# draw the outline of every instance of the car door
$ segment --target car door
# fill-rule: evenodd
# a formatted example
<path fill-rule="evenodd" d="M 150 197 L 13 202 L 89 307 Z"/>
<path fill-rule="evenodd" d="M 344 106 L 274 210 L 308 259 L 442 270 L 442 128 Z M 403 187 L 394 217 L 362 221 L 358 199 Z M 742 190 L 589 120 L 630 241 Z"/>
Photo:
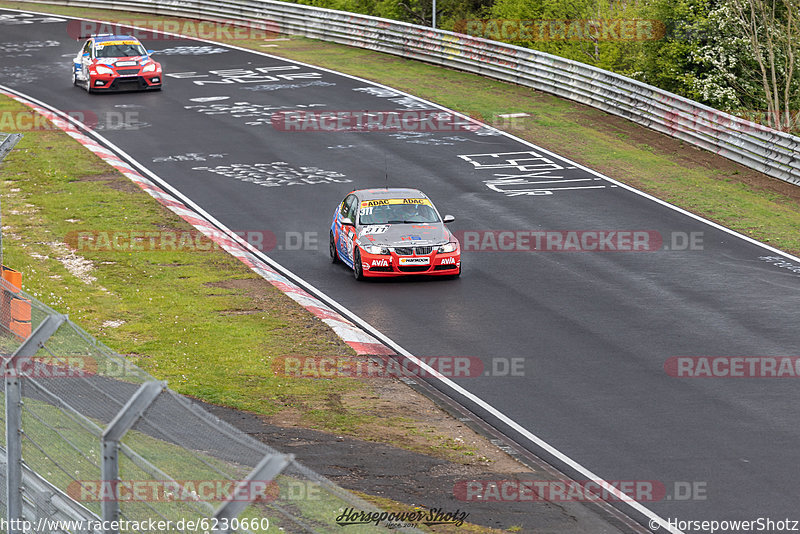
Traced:
<path fill-rule="evenodd" d="M 91 64 L 92 58 L 93 43 L 91 39 L 86 41 L 86 42 L 80 53 L 80 80 L 89 80 L 88 69 Z"/>
<path fill-rule="evenodd" d="M 341 223 L 344 218 L 350 218 L 351 222 L 355 220 L 355 214 L 358 200 L 355 194 L 350 194 L 343 202 L 337 218 L 338 232 L 337 249 L 341 258 L 348 264 L 352 264 L 353 260 L 353 247 L 355 232 L 355 227 L 351 225 L 345 225 Z"/>

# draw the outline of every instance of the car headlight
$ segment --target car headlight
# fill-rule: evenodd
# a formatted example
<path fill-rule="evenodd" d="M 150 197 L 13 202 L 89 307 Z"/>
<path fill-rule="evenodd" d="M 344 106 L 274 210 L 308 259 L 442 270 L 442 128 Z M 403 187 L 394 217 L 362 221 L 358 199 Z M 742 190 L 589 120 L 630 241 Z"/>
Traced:
<path fill-rule="evenodd" d="M 143 72 L 152 72 L 156 70 L 156 66 L 155 63 L 151 63 L 144 67 Z"/>
<path fill-rule="evenodd" d="M 114 71 L 110 68 L 102 65 L 98 65 L 94 68 L 98 74 L 114 74 Z"/>
<path fill-rule="evenodd" d="M 371 254 L 382 255 L 386 255 L 390 254 L 389 248 L 376 245 L 364 245 L 362 248 L 367 252 Z"/>
<path fill-rule="evenodd" d="M 443 245 L 441 245 L 437 248 L 437 252 L 440 253 L 448 253 L 455 252 L 457 248 L 457 243 L 455 242 L 450 242 Z"/>

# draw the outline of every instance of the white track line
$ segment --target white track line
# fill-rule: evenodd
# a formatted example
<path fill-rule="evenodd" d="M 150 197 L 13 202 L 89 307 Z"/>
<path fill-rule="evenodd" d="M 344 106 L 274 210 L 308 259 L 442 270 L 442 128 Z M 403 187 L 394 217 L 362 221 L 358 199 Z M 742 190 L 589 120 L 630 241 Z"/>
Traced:
<path fill-rule="evenodd" d="M 336 309 L 371 335 L 407 358 L 453 390 L 476 404 L 561 462 L 588 479 L 596 481 L 605 490 L 625 504 L 649 519 L 651 528 L 657 526 L 673 534 L 685 534 L 665 520 L 638 502 L 634 501 L 588 469 L 555 448 L 489 404 L 439 373 L 332 298 L 251 246 L 184 195 L 102 136 L 86 128 L 90 135 L 101 140 L 109 147 L 163 187 L 179 198 L 219 229 L 228 233 L 229 237 L 270 266 L 330 306 Z M 270 54 L 214 41 L 165 32 L 158 33 L 216 45 L 300 65 L 352 79 L 370 85 L 384 88 L 415 99 L 442 110 L 448 111 L 525 145 L 562 160 L 618 186 L 738 238 L 790 259 L 800 262 L 799 258 L 727 228 L 611 178 L 527 141 L 475 120 L 468 116 L 388 86 L 343 73 Z M 80 122 L 43 103 L 0 85 L 0 89 L 31 101 L 46 109 L 62 115 L 66 119 L 85 128 Z M 113 22 L 60 15 L 64 18 L 114 24 Z M 46 13 L 2 8 L 6 10 L 42 14 Z"/>

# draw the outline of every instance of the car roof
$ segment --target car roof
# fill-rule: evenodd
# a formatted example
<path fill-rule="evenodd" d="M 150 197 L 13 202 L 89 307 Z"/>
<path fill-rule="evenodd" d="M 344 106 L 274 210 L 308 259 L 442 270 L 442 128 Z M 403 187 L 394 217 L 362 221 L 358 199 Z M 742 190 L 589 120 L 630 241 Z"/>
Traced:
<path fill-rule="evenodd" d="M 96 43 L 100 43 L 110 41 L 127 40 L 139 42 L 138 38 L 128 35 L 120 35 L 103 34 L 91 36 Z"/>
<path fill-rule="evenodd" d="M 429 198 L 423 193 L 417 189 L 405 188 L 374 188 L 372 189 L 365 189 L 353 191 L 361 200 L 385 199 L 410 198 Z"/>

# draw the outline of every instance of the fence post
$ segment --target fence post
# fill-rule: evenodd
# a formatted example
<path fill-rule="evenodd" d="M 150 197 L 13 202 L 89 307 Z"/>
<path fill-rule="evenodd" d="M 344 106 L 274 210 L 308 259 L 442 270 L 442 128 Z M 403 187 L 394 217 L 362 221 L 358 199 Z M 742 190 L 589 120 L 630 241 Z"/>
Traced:
<path fill-rule="evenodd" d="M 103 530 L 107 534 L 118 534 L 120 530 L 112 527 L 119 522 L 120 511 L 117 496 L 117 489 L 119 474 L 119 463 L 118 458 L 119 442 L 128 430 L 132 427 L 166 387 L 166 382 L 160 381 L 151 381 L 143 383 L 130 399 L 125 404 L 103 432 L 101 440 L 103 459 L 101 466 L 101 483 L 104 490 L 100 493 L 103 497 L 101 508 L 102 512 L 102 520 L 110 527 Z"/>
<path fill-rule="evenodd" d="M 228 528 L 218 528 L 214 530 L 214 534 L 230 534 L 239 530 L 232 527 L 232 519 L 237 518 L 247 505 L 257 497 L 256 492 L 252 491 L 255 486 L 263 483 L 265 491 L 267 485 L 294 460 L 294 455 L 283 455 L 267 454 L 244 480 L 239 482 L 235 489 L 214 513 L 213 518 L 220 519 L 227 519 L 227 521 L 222 521 L 218 524 L 226 524 Z M 244 495 L 248 498 L 240 498 Z"/>
<path fill-rule="evenodd" d="M 22 434 L 21 413 L 22 401 L 21 380 L 19 360 L 33 357 L 46 340 L 50 338 L 67 318 L 66 315 L 57 314 L 47 316 L 31 334 L 4 363 L 3 368 L 5 379 L 5 403 L 7 471 L 6 476 L 6 491 L 7 499 L 6 518 L 9 522 L 8 534 L 21 534 L 22 530 L 19 522 L 23 519 L 22 498 Z"/>

